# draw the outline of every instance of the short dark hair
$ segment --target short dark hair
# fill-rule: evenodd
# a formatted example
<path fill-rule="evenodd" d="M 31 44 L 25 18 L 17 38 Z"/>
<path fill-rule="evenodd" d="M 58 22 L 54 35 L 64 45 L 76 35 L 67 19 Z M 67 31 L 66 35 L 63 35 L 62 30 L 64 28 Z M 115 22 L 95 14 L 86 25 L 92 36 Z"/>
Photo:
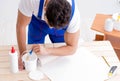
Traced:
<path fill-rule="evenodd" d="M 71 7 L 70 3 L 66 0 L 50 0 L 47 5 L 46 8 L 46 14 L 45 14 L 49 25 L 51 26 L 59 29 L 61 27 L 67 26 L 69 24 L 71 15 Z"/>

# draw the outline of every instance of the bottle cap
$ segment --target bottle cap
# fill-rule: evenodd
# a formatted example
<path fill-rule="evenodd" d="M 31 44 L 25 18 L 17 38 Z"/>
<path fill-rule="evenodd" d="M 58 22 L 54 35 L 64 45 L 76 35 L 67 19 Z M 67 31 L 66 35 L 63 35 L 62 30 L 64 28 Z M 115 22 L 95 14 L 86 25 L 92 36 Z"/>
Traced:
<path fill-rule="evenodd" d="M 11 52 L 11 53 L 15 53 L 15 51 L 14 47 L 12 47 Z"/>

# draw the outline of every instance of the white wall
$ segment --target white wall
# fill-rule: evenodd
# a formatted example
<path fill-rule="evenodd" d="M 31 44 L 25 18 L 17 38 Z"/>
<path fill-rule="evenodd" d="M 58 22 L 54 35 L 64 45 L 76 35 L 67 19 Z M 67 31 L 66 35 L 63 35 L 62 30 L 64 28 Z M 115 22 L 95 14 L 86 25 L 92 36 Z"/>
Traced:
<path fill-rule="evenodd" d="M 91 25 L 96 13 L 112 14 L 113 13 L 120 11 L 120 6 L 115 2 L 118 0 L 91 0 L 93 1 L 89 0 L 76 0 L 78 3 L 79 8 L 81 16 L 81 21 L 82 19 L 81 26 L 81 37 L 85 39 L 83 40 L 90 41 L 94 39 L 94 36 L 96 32 L 95 32 L 91 30 L 90 29 Z M 0 45 L 6 45 L 17 44 L 16 39 L 16 27 L 15 29 L 16 22 L 17 12 L 19 0 L 1 0 L 0 3 Z"/>
<path fill-rule="evenodd" d="M 117 3 L 117 0 L 91 0 L 93 1 L 87 0 L 77 0 L 79 5 L 79 9 L 81 13 L 82 17 L 87 18 L 89 18 L 93 16 L 97 13 L 101 13 L 110 14 L 120 11 L 120 7 Z"/>
<path fill-rule="evenodd" d="M 17 14 L 18 4 L 19 0 L 1 0 L 0 3 L 0 45 L 15 44 L 16 44 L 16 28 L 15 30 L 16 20 Z"/>

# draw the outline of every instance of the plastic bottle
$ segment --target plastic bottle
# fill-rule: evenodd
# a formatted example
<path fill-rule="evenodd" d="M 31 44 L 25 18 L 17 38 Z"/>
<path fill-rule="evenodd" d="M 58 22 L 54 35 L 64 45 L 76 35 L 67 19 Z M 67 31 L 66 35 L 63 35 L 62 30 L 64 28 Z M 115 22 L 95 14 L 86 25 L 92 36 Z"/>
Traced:
<path fill-rule="evenodd" d="M 111 32 L 113 29 L 113 24 L 114 24 L 112 19 L 110 18 L 109 18 L 105 20 L 105 31 Z"/>
<path fill-rule="evenodd" d="M 17 73 L 18 71 L 18 54 L 16 50 L 15 51 L 14 47 L 12 47 L 10 53 L 9 51 L 10 61 L 10 69 L 12 73 Z"/>

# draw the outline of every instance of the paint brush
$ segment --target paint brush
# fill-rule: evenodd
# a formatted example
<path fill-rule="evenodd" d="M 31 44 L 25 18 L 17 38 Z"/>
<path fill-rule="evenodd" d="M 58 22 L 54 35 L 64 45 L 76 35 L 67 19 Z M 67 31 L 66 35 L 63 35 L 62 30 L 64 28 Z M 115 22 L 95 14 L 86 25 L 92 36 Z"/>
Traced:
<path fill-rule="evenodd" d="M 26 60 L 30 60 L 30 56 L 32 55 L 33 50 L 34 49 L 30 50 L 29 54 L 27 55 Z"/>

